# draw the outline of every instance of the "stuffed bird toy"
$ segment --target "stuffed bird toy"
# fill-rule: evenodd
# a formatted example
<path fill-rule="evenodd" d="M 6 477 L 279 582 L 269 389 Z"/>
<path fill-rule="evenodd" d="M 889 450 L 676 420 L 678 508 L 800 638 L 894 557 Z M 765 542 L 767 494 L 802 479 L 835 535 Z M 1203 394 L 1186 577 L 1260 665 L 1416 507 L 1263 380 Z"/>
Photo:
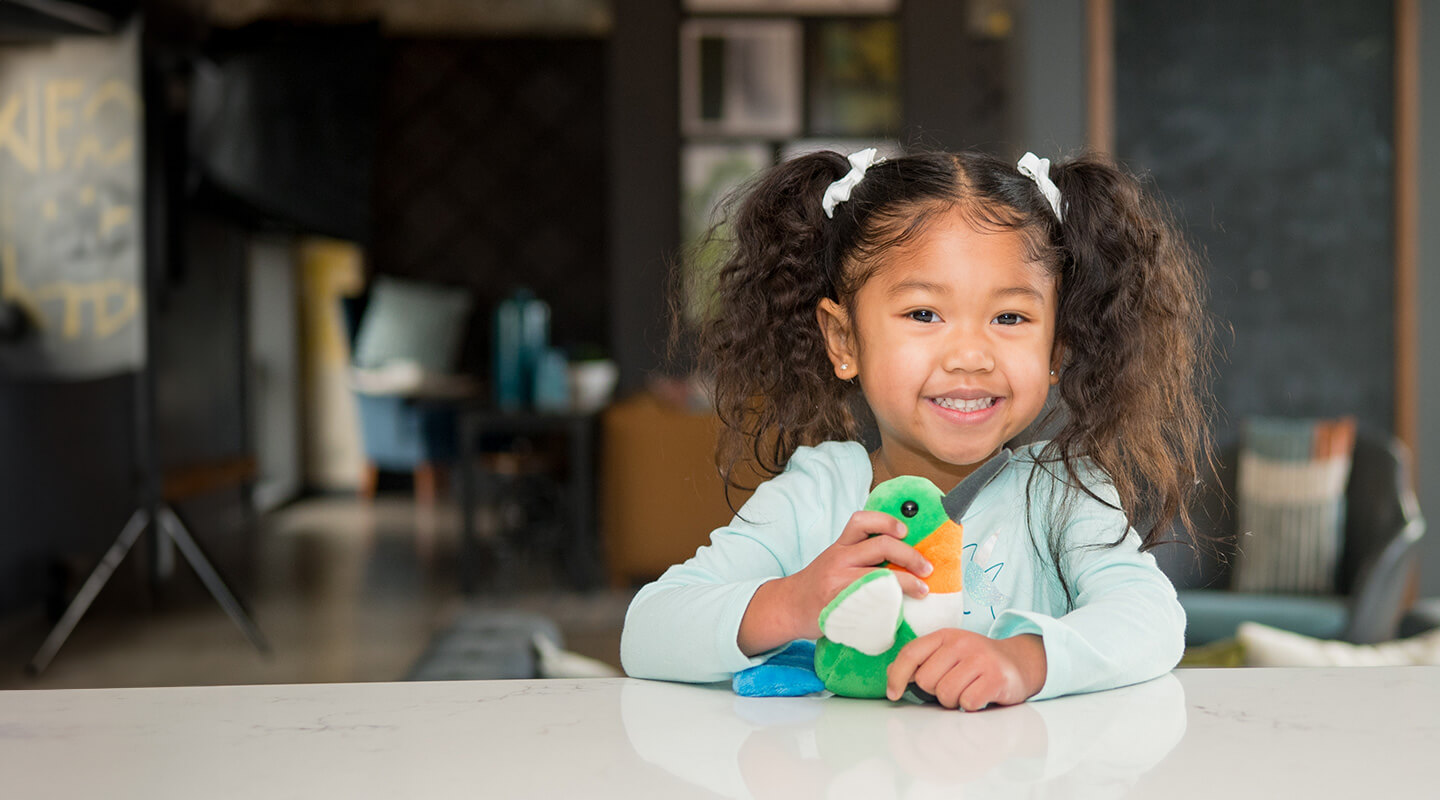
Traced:
<path fill-rule="evenodd" d="M 922 599 L 904 596 L 894 565 L 884 564 L 853 582 L 828 604 L 818 620 L 823 636 L 814 646 L 813 673 L 805 667 L 810 643 L 799 641 L 765 664 L 736 674 L 733 685 L 738 693 L 753 696 L 795 695 L 826 689 L 838 695 L 865 698 L 885 697 L 887 667 L 906 644 L 924 634 L 959 625 L 965 610 L 966 589 L 983 597 L 996 591 L 982 563 L 976 564 L 981 546 L 966 543 L 960 519 L 978 494 L 1008 463 L 1011 451 L 1004 449 L 946 494 L 926 478 L 903 476 L 881 483 L 870 494 L 864 509 L 886 513 L 907 524 L 906 542 L 923 555 L 934 568 L 924 580 L 931 591 Z M 966 547 L 976 549 L 967 562 Z"/>

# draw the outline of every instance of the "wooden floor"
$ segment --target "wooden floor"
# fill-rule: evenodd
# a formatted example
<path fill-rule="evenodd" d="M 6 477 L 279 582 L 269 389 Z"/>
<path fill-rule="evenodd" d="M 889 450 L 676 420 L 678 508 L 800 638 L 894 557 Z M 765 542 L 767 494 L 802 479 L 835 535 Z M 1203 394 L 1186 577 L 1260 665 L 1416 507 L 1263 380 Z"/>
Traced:
<path fill-rule="evenodd" d="M 26 675 L 24 668 L 44 638 L 49 623 L 39 611 L 0 619 L 0 689 L 389 681 L 403 679 L 433 637 L 463 609 L 474 606 L 538 611 L 559 624 L 566 649 L 618 666 L 619 631 L 632 590 L 578 592 L 568 589 L 541 556 L 519 556 L 500 569 L 487 569 L 480 592 L 468 598 L 460 594 L 457 565 L 459 514 L 452 504 L 426 510 L 405 497 L 383 495 L 371 504 L 344 496 L 302 500 L 261 519 L 257 575 L 248 602 L 274 653 L 261 656 L 209 597 L 196 590 L 152 608 L 113 607 L 103 594 L 47 669 L 39 676 Z"/>

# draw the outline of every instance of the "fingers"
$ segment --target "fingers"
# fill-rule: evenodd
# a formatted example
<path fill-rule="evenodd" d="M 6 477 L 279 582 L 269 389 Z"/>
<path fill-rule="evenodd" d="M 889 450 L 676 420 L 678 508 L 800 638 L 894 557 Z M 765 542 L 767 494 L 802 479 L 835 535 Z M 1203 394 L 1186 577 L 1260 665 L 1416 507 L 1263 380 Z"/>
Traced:
<path fill-rule="evenodd" d="M 894 572 L 905 595 L 915 598 L 926 597 L 931 589 L 919 576 L 929 575 L 934 568 L 914 549 L 900 541 L 883 536 L 876 536 L 869 541 L 848 548 L 846 563 L 853 568 L 859 568 L 867 572 L 877 566 L 886 562 L 902 568 Z"/>
<path fill-rule="evenodd" d="M 957 678 L 956 685 L 966 681 L 964 686 L 954 693 L 954 704 L 949 706 L 962 708 L 967 711 L 979 711 L 993 704 L 1002 704 L 1007 702 L 1003 695 L 1004 683 L 999 677 L 992 674 L 972 675 L 967 678 Z"/>
<path fill-rule="evenodd" d="M 933 568 L 921 554 L 903 541 L 908 529 L 902 521 L 881 512 L 861 511 L 852 515 L 834 544 L 801 572 L 806 574 L 804 595 L 812 604 L 819 603 L 816 613 L 865 572 L 887 562 L 902 568 L 895 573 L 905 595 L 915 598 L 927 596 L 930 588 L 920 579 L 932 573 Z"/>
<path fill-rule="evenodd" d="M 885 536 L 903 540 L 908 531 L 903 522 L 884 513 L 871 511 L 860 511 L 852 514 L 837 540 L 838 544 L 852 545 L 863 542 L 873 534 L 884 534 Z"/>
<path fill-rule="evenodd" d="M 904 523 L 888 515 L 878 512 L 863 511 L 853 514 L 835 544 L 846 549 L 846 553 L 840 562 L 847 566 L 869 567 L 889 562 L 923 578 L 932 572 L 933 568 L 921 554 L 903 541 L 908 531 Z M 911 582 L 909 594 L 920 597 L 917 586 Z"/>
<path fill-rule="evenodd" d="M 926 583 L 908 572 L 903 571 L 899 571 L 895 573 L 904 594 L 910 597 L 917 598 L 921 598 L 927 596 L 930 590 Z"/>
<path fill-rule="evenodd" d="M 886 696 L 891 700 L 898 700 L 910 683 L 918 667 L 927 660 L 940 646 L 942 642 L 938 636 L 933 634 L 918 638 L 903 647 L 887 669 L 887 683 Z"/>
<path fill-rule="evenodd" d="M 902 541 L 883 536 L 878 536 L 855 546 L 857 552 L 865 552 L 866 564 L 877 564 L 885 562 L 898 566 L 921 578 L 926 577 L 933 572 L 933 566 L 916 550 Z"/>
<path fill-rule="evenodd" d="M 903 648 L 887 670 L 887 697 L 892 700 L 899 699 L 911 682 L 933 695 L 943 707 L 978 711 L 990 705 L 1017 702 L 1024 698 L 1012 697 L 1010 671 L 988 658 L 985 648 L 989 641 L 981 635 L 955 629 L 946 629 L 916 639 Z"/>
<path fill-rule="evenodd" d="M 941 705 L 947 708 L 955 708 L 959 705 L 962 693 L 968 690 L 980 675 L 979 666 L 952 634 L 940 637 L 942 644 L 938 646 L 930 657 L 916 669 L 913 679 L 916 684 L 932 694 Z M 956 630 L 954 634 L 964 634 Z"/>

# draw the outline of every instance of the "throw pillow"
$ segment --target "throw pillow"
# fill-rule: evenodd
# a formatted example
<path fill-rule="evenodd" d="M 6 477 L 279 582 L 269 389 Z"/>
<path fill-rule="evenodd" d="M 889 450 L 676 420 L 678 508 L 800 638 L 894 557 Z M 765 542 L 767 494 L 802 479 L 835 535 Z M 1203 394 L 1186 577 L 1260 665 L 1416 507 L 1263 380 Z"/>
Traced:
<path fill-rule="evenodd" d="M 1237 471 L 1237 494 L 1239 543 L 1231 589 L 1247 592 L 1333 593 L 1342 549 L 1345 515 L 1345 493 L 1350 471 L 1355 435 L 1355 419 L 1349 417 L 1334 419 L 1301 419 L 1249 418 L 1244 424 Z"/>
<path fill-rule="evenodd" d="M 1243 648 L 1245 665 L 1255 667 L 1319 667 L 1440 665 L 1440 628 L 1409 638 L 1371 645 L 1359 645 L 1338 641 L 1317 639 L 1251 622 L 1241 623 L 1236 636 Z"/>
<path fill-rule="evenodd" d="M 466 289 L 381 276 L 375 280 L 356 338 L 354 364 L 363 369 L 376 369 L 397 363 L 414 364 L 426 373 L 446 373 L 454 370 L 471 303 L 470 293 Z"/>

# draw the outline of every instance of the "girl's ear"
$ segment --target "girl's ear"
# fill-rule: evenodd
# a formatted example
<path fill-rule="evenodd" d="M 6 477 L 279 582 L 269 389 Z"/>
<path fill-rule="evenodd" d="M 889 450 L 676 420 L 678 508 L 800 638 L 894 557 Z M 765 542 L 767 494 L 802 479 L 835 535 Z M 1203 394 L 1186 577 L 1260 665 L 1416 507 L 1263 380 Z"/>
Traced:
<path fill-rule="evenodd" d="M 846 310 L 836 302 L 828 298 L 823 298 L 817 305 L 817 319 L 835 375 L 842 380 L 849 380 L 858 374 L 858 357 L 853 345 L 854 340 L 852 325 Z"/>
<path fill-rule="evenodd" d="M 1064 362 L 1065 351 L 1066 349 L 1062 342 L 1057 340 L 1052 349 L 1052 355 L 1050 365 L 1050 383 L 1052 386 L 1059 383 L 1061 370 Z"/>

